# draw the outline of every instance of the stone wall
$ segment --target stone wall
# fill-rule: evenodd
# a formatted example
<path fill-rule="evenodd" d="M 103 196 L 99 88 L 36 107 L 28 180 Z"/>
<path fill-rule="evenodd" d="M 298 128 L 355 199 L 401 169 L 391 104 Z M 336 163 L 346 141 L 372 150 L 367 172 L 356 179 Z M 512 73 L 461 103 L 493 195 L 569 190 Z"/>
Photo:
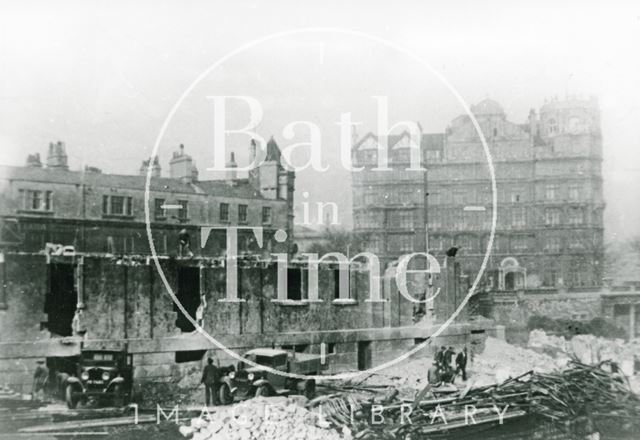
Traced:
<path fill-rule="evenodd" d="M 587 292 L 539 293 L 528 293 L 522 292 L 509 295 L 499 295 L 492 293 L 486 294 L 487 298 L 483 299 L 483 314 L 494 321 L 498 325 L 505 325 L 507 333 L 507 341 L 512 343 L 525 342 L 528 333 L 526 329 L 528 320 L 533 316 L 543 316 L 554 319 L 566 319 L 582 321 L 588 321 L 594 318 L 603 316 L 602 308 L 601 291 Z"/>

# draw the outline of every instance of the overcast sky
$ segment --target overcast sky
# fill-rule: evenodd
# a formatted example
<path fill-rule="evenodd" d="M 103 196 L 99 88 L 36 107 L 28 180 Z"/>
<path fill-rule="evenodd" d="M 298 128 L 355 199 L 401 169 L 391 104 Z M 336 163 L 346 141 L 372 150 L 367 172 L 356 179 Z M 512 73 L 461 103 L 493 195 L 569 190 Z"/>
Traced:
<path fill-rule="evenodd" d="M 328 27 L 365 32 L 413 51 L 444 75 L 469 105 L 489 96 L 502 104 L 510 121 L 524 122 L 530 108 L 539 108 L 548 99 L 573 94 L 598 96 L 601 109 L 605 160 L 606 236 L 610 238 L 640 235 L 640 53 L 640 5 L 630 2 L 511 2 L 507 1 L 459 2 L 396 1 L 392 2 L 278 2 L 195 2 L 161 1 L 97 2 L 85 1 L 27 2 L 0 5 L 0 164 L 23 164 L 28 152 L 40 152 L 44 157 L 49 141 L 65 141 L 72 168 L 95 165 L 107 172 L 134 173 L 148 156 L 166 116 L 181 95 L 200 74 L 226 54 L 254 40 L 281 31 L 310 27 Z M 417 61 L 387 46 L 352 35 L 311 33 L 271 39 L 236 55 L 197 85 L 171 121 L 158 153 L 166 172 L 171 153 L 181 141 L 195 158 L 203 179 L 214 176 L 204 170 L 212 164 L 211 131 L 213 112 L 209 95 L 248 95 L 258 98 L 265 113 L 257 132 L 266 138 L 272 135 L 283 146 L 308 138 L 303 129 L 294 140 L 284 140 L 283 127 L 294 120 L 310 120 L 321 128 L 323 156 L 331 167 L 326 173 L 302 172 L 296 181 L 298 210 L 305 190 L 312 201 L 336 201 L 340 207 L 340 221 L 349 225 L 351 200 L 348 173 L 339 167 L 339 136 L 336 124 L 341 112 L 352 112 L 360 134 L 375 129 L 375 95 L 389 96 L 391 120 L 403 119 L 419 121 L 427 132 L 441 132 L 463 109 L 443 84 Z M 246 156 L 246 139 L 234 137 L 228 143 L 242 161 Z M 246 123 L 246 109 L 236 108 L 230 115 L 229 126 Z"/>

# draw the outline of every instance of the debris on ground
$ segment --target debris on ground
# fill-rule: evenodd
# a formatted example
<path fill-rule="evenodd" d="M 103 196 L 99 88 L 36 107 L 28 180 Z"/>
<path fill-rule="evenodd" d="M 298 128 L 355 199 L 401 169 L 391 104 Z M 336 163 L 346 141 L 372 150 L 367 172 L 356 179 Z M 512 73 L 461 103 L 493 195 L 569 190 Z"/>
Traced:
<path fill-rule="evenodd" d="M 519 376 L 529 371 L 544 373 L 564 368 L 567 363 L 568 359 L 556 359 L 546 354 L 537 352 L 533 350 L 512 345 L 503 340 L 492 337 L 488 337 L 485 343 L 485 348 L 483 352 L 473 358 L 469 369 L 474 375 L 474 384 L 479 385 L 487 385 L 492 383 L 501 382 L 511 377 Z"/>
<path fill-rule="evenodd" d="M 598 419 L 606 422 L 615 417 L 616 427 L 632 433 L 640 427 L 640 397 L 632 392 L 623 376 L 612 372 L 610 361 L 593 367 L 572 360 L 565 370 L 548 373 L 529 371 L 500 383 L 444 394 L 436 394 L 428 386 L 412 400 L 394 398 L 387 402 L 384 394 L 356 399 L 348 391 L 311 402 L 335 427 L 348 426 L 356 439 L 378 439 L 382 438 L 405 439 L 421 438 L 438 433 L 451 432 L 469 427 L 468 408 L 473 407 L 474 425 L 499 423 L 506 420 L 529 416 L 538 417 L 580 438 L 597 431 Z"/>
<path fill-rule="evenodd" d="M 634 359 L 640 357 L 640 340 L 625 341 L 621 339 L 610 339 L 587 334 L 574 336 L 568 340 L 560 336 L 548 335 L 542 330 L 532 330 L 529 335 L 528 346 L 546 353 L 554 353 L 558 356 L 567 356 L 587 364 L 592 364 L 607 360 L 615 361 L 628 375 L 632 375 Z"/>
<path fill-rule="evenodd" d="M 270 398 L 258 397 L 230 407 L 222 408 L 213 413 L 204 413 L 200 417 L 192 419 L 190 425 L 180 426 L 180 432 L 184 437 L 196 440 L 263 440 L 287 440 L 291 439 L 304 440 L 338 440 L 351 438 L 340 426 L 341 434 L 335 429 L 319 414 L 305 408 L 306 399 L 296 395 L 296 398 L 276 397 Z"/>

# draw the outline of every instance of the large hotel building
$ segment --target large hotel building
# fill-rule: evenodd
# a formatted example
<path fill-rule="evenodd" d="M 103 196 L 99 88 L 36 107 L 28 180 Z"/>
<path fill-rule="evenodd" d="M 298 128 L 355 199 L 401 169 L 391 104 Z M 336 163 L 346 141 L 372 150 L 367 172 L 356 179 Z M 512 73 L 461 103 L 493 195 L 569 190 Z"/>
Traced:
<path fill-rule="evenodd" d="M 488 99 L 470 107 L 489 146 L 494 166 L 497 188 L 497 219 L 496 232 L 483 284 L 490 290 L 509 290 L 596 286 L 601 284 L 603 269 L 603 231 L 602 150 L 599 109 L 596 100 L 572 98 L 547 102 L 537 112 L 532 108 L 525 123 L 511 122 L 498 102 Z M 363 171 L 353 173 L 353 207 L 355 231 L 366 236 L 369 248 L 391 262 L 403 253 L 428 250 L 437 256 L 455 245 L 464 274 L 475 277 L 486 251 L 491 228 L 492 196 L 488 162 L 478 134 L 468 114 L 454 119 L 443 133 L 421 134 L 421 155 L 426 171 L 409 171 L 410 135 L 406 133 L 387 137 L 391 171 L 376 171 L 378 142 L 375 134 L 369 132 L 353 145 L 354 165 L 366 167 Z"/>

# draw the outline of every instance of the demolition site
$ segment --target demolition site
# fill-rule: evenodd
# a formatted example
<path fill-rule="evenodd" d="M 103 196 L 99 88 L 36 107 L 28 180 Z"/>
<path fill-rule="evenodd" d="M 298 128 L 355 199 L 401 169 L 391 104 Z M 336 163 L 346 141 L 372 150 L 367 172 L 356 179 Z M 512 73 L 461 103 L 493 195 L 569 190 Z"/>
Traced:
<path fill-rule="evenodd" d="M 354 234 L 367 237 L 343 252 L 326 248 L 335 230 L 312 231 L 294 223 L 295 173 L 287 167 L 276 141 L 248 144 L 250 160 L 263 148 L 264 161 L 241 178 L 232 153 L 223 180 L 200 180 L 195 162 L 181 144 L 173 154 L 165 177 L 158 155 L 141 163 L 138 175 L 110 175 L 94 167 L 70 170 L 64 142 L 50 143 L 44 162 L 38 153 L 29 155 L 25 167 L 0 166 L 0 424 L 17 437 L 61 438 L 103 435 L 127 438 L 196 439 L 449 439 L 482 436 L 493 439 L 633 438 L 640 411 L 636 309 L 640 296 L 637 284 L 614 285 L 602 280 L 601 189 L 592 187 L 596 199 L 575 205 L 584 212 L 584 224 L 574 223 L 576 240 L 588 239 L 591 247 L 544 248 L 547 236 L 559 227 L 560 199 L 534 205 L 543 215 L 509 216 L 517 225 L 498 224 L 492 259 L 476 290 L 469 292 L 486 245 L 486 220 L 453 220 L 455 203 L 471 203 L 457 194 L 483 177 L 462 171 L 454 189 L 444 182 L 450 167 L 463 166 L 450 152 L 466 146 L 469 121 L 457 118 L 443 135 L 420 134 L 427 172 L 405 171 L 410 159 L 403 136 L 388 137 L 393 175 L 403 182 L 401 194 L 391 180 L 375 179 L 373 150 L 353 148 L 354 162 L 366 168 L 354 182 Z M 565 131 L 545 113 L 540 120 L 534 113 L 526 124 L 510 124 L 495 101 L 486 100 L 471 109 L 496 142 L 522 142 L 540 155 L 561 154 L 564 146 L 594 165 L 593 131 Z M 571 336 L 532 325 L 541 316 L 574 326 Z M 516 212 L 522 199 L 550 194 L 523 186 L 507 205 Z M 611 331 L 605 336 L 576 330 L 592 321 Z M 592 102 L 581 102 L 579 115 L 592 118 Z M 543 111 L 575 109 L 575 101 Z M 354 144 L 359 146 L 376 138 L 369 133 Z M 553 223 L 537 229 L 534 218 Z M 497 159 L 501 171 L 507 170 L 508 162 Z"/>

